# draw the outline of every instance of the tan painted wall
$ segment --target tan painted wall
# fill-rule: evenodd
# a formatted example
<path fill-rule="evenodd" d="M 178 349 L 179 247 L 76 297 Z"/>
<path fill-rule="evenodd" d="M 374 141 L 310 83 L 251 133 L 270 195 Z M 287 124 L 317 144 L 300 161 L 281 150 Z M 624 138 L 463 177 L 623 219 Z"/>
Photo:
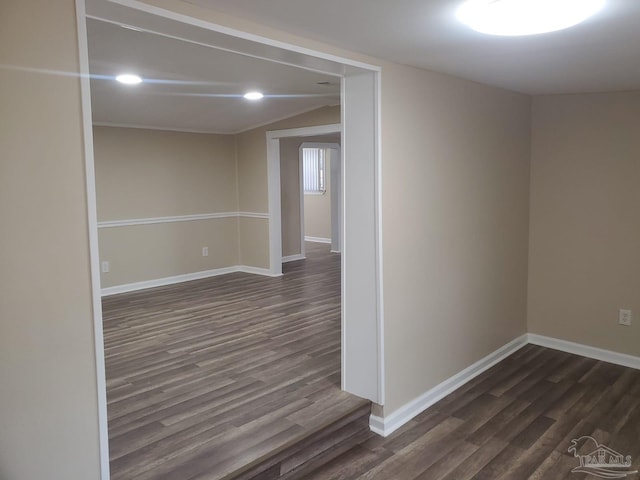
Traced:
<path fill-rule="evenodd" d="M 108 260 L 110 264 L 110 273 L 102 273 L 102 287 L 108 287 L 151 280 L 239 265 L 238 228 L 238 219 L 234 217 L 217 219 L 170 223 L 141 225 L 100 229 L 99 236 L 101 260 Z M 209 247 L 209 256 L 202 256 L 202 247 Z"/>
<path fill-rule="evenodd" d="M 236 183 L 235 143 L 232 135 L 214 135 L 128 128 L 94 127 L 94 145 L 98 217 L 101 221 L 237 211 Z"/>
<path fill-rule="evenodd" d="M 128 128 L 94 127 L 94 143 L 98 216 L 100 221 L 239 211 L 265 213 L 267 208 L 266 130 L 336 123 L 340 121 L 339 107 L 329 107 L 313 111 L 238 135 L 212 135 Z M 258 218 L 244 217 L 240 220 L 222 219 L 99 229 L 99 236 L 101 261 L 110 261 L 110 272 L 101 274 L 102 287 L 108 287 L 242 264 L 263 268 L 269 267 L 268 220 Z M 288 250 L 290 240 L 299 254 L 299 206 L 285 203 L 285 207 L 297 211 L 293 226 L 286 223 L 283 244 Z M 209 247 L 209 257 L 203 257 L 201 253 L 204 246 Z M 285 189 L 291 183 L 285 178 Z M 285 176 L 292 171 L 285 170 Z"/>
<path fill-rule="evenodd" d="M 72 479 L 95 480 L 99 476 L 97 402 L 86 201 L 79 82 L 77 78 L 49 73 L 56 71 L 73 73 L 79 71 L 74 2 L 70 0 L 51 2 L 27 0 L 5 0 L 0 5 L 0 157 L 0 216 L 2 220 L 0 258 L 0 477 L 4 480 L 68 480 Z"/>
<path fill-rule="evenodd" d="M 269 223 L 268 219 L 260 218 L 251 218 L 241 217 L 238 222 L 239 226 L 238 230 L 239 242 L 240 264 L 250 267 L 269 268 L 269 244 L 268 240 L 269 232 Z"/>
<path fill-rule="evenodd" d="M 326 190 L 323 195 L 318 195 L 304 194 L 304 226 L 305 236 L 308 236 L 320 238 L 331 239 L 332 235 L 331 200 L 332 189 L 331 178 L 331 170 L 330 155 L 327 155 L 325 184 Z M 340 145 L 340 137 L 330 137 L 307 139 L 303 140 L 306 142 L 333 143 Z"/>
<path fill-rule="evenodd" d="M 294 137 L 280 139 L 280 171 L 281 193 L 281 223 L 282 245 L 282 257 L 301 254 L 300 196 L 300 181 L 299 146 L 301 142 L 301 138 Z"/>
<path fill-rule="evenodd" d="M 264 126 L 236 135 L 237 160 L 238 166 L 239 211 L 268 213 L 267 151 L 266 132 L 269 131 L 340 123 L 340 106 L 325 107 Z M 269 267 L 269 240 L 268 229 L 261 225 L 266 220 L 255 218 L 242 218 L 240 233 L 241 259 L 244 265 L 265 267 Z M 293 219 L 293 224 L 287 222 L 283 236 L 283 255 L 291 255 L 299 252 L 299 240 L 295 240 L 296 233 L 299 237 L 299 219 L 299 207 L 287 201 L 284 206 L 288 219 Z M 290 181 L 296 174 L 289 169 L 285 174 L 287 184 L 285 190 L 290 191 Z M 252 262 L 248 263 L 249 245 L 253 245 L 257 251 L 251 253 Z M 250 234 L 258 234 L 262 232 L 262 236 L 251 238 L 242 238 L 243 234 Z M 285 161 L 285 165 L 290 165 L 291 161 Z M 288 192 L 287 198 L 294 197 Z M 253 223 L 253 227 L 248 226 Z"/>
<path fill-rule="evenodd" d="M 329 135 L 328 136 L 283 138 L 280 142 L 281 199 L 282 247 L 283 256 L 300 254 L 301 250 L 300 211 L 300 166 L 299 149 L 302 144 L 306 142 L 340 143 L 340 137 Z M 319 196 L 305 195 L 304 202 L 304 211 L 305 233 L 312 236 L 330 238 L 331 234 L 330 171 L 327 165 L 327 191 L 325 195 Z M 327 236 L 308 233 L 309 231 L 325 233 L 329 231 Z"/>
<path fill-rule="evenodd" d="M 526 333 L 526 311 L 530 128 L 530 99 L 525 96 L 438 74 L 401 66 L 385 65 L 382 81 L 382 157 L 384 285 L 386 400 L 384 411 L 386 415 L 520 335 Z"/>
<path fill-rule="evenodd" d="M 305 236 L 312 237 L 331 239 L 331 191 L 332 187 L 331 183 L 330 166 L 329 161 L 326 164 L 326 175 L 325 184 L 326 190 L 322 195 L 310 194 L 304 194 L 304 228 Z"/>
<path fill-rule="evenodd" d="M 148 0 L 152 4 L 236 28 L 382 66 L 384 272 L 387 356 L 387 413 L 523 331 L 524 298 L 522 280 L 526 275 L 526 228 L 527 164 L 528 143 L 528 99 L 474 84 L 376 60 L 203 9 L 177 0 Z M 98 476 L 97 416 L 87 242 L 78 80 L 72 78 L 4 70 L 0 73 L 4 123 L 1 133 L 4 148 L 1 196 L 6 247 L 2 255 L 2 317 L 0 377 L 4 395 L 0 409 L 0 476 L 9 480 L 31 478 L 96 480 Z M 55 3 L 11 0 L 2 4 L 0 36 L 0 64 L 77 71 L 74 2 L 63 0 Z M 247 180 L 239 205 L 266 207 L 266 186 L 253 193 Z M 412 222 L 401 221 L 410 214 Z"/>
<path fill-rule="evenodd" d="M 94 127 L 94 148 L 96 175 L 97 207 L 99 221 L 105 221 L 211 213 L 237 212 L 235 138 L 229 135 L 212 135 L 128 128 Z M 180 222 L 99 229 L 100 259 L 110 263 L 110 272 L 101 274 L 102 287 L 108 287 L 237 265 L 239 260 L 237 218 L 223 218 L 191 222 Z M 202 247 L 209 247 L 209 256 L 202 257 Z"/>
<path fill-rule="evenodd" d="M 640 278 L 638 271 L 640 260 L 640 92 L 602 94 L 541 96 L 534 98 L 532 132 L 531 224 L 528 317 L 528 327 L 531 332 L 633 355 L 640 355 Z M 618 325 L 619 308 L 633 309 L 634 325 L 627 327 Z"/>
<path fill-rule="evenodd" d="M 340 106 L 321 108 L 236 135 L 238 167 L 239 203 L 240 211 L 261 212 L 268 213 L 267 174 L 267 160 L 266 131 L 287 129 L 340 123 Z"/>

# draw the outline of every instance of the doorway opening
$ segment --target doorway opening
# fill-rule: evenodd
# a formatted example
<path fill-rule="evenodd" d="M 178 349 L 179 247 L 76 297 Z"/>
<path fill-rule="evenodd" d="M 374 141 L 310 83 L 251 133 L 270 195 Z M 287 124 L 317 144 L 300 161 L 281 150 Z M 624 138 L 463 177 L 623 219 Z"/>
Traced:
<path fill-rule="evenodd" d="M 330 253 L 340 253 L 342 240 L 342 207 L 341 124 L 305 128 L 306 136 L 300 135 L 301 129 L 296 129 L 289 135 L 286 130 L 268 133 L 268 137 L 278 140 L 280 183 L 269 187 L 281 190 L 281 214 L 282 264 L 306 258 L 306 246 L 308 242 L 326 244 Z M 324 132 L 335 130 L 330 133 L 317 134 L 318 131 Z"/>
<path fill-rule="evenodd" d="M 103 323 L 101 304 L 100 260 L 98 244 L 98 219 L 96 213 L 96 188 L 86 29 L 87 18 L 105 20 L 129 28 L 157 32 L 226 51 L 338 76 L 342 79 L 342 132 L 344 143 L 341 156 L 349 162 L 342 162 L 344 189 L 342 248 L 342 386 L 345 390 L 380 404 L 384 404 L 381 287 L 381 240 L 379 216 L 379 68 L 274 41 L 181 15 L 132 0 L 77 0 L 82 87 L 87 181 L 95 329 L 96 362 L 98 373 L 98 387 L 103 479 L 109 478 L 106 386 L 104 364 Z M 277 146 L 268 141 L 268 212 L 257 212 L 268 224 L 268 273 L 275 275 L 282 274 L 282 241 L 275 232 L 280 229 L 280 192 L 271 188 L 274 172 L 270 159 Z"/>
<path fill-rule="evenodd" d="M 311 142 L 307 141 L 300 145 L 299 152 L 302 176 L 302 195 L 301 208 L 302 239 L 306 242 L 329 244 L 331 253 L 341 253 L 341 234 L 342 176 L 340 164 L 341 158 L 341 150 L 339 138 L 335 139 L 327 138 L 316 138 Z"/>

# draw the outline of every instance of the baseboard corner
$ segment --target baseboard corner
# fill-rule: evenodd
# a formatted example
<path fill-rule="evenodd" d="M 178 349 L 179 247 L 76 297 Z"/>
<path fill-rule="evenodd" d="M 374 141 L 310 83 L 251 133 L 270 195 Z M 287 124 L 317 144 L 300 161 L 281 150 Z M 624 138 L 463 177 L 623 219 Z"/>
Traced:
<path fill-rule="evenodd" d="M 385 425 L 384 418 L 372 414 L 370 415 L 369 424 L 370 430 L 374 433 L 381 436 L 385 437 L 389 434 L 385 432 Z"/>
<path fill-rule="evenodd" d="M 569 353 L 630 368 L 636 369 L 640 369 L 640 357 L 582 344 L 552 337 L 530 333 L 526 335 L 528 343 Z"/>
<path fill-rule="evenodd" d="M 282 263 L 286 263 L 296 261 L 302 260 L 306 259 L 306 256 L 302 254 L 296 254 L 292 255 L 284 256 L 282 258 Z"/>
<path fill-rule="evenodd" d="M 456 374 L 432 388 L 384 418 L 371 415 L 370 420 L 370 428 L 373 432 L 386 437 L 400 428 L 412 419 L 443 398 L 504 359 L 527 344 L 527 333 L 518 337 Z"/>
<path fill-rule="evenodd" d="M 264 276 L 271 277 L 278 277 L 282 276 L 282 273 L 276 274 L 272 273 L 270 269 L 266 268 L 258 267 L 243 265 L 238 265 L 236 271 L 240 272 L 245 273 Z"/>

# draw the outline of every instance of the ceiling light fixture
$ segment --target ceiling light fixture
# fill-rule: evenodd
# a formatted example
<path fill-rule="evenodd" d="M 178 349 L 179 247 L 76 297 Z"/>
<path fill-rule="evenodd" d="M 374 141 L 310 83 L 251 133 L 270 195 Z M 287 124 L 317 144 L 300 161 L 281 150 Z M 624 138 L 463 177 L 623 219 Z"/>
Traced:
<path fill-rule="evenodd" d="M 485 34 L 505 36 L 515 36 L 530 35 L 551 32 L 568 28 L 577 25 L 596 13 L 604 6 L 606 0 L 468 0 L 457 9 L 457 18 L 474 30 Z"/>
<path fill-rule="evenodd" d="M 256 91 L 253 91 L 246 93 L 244 96 L 245 99 L 250 100 L 259 100 L 263 98 L 265 96 L 260 92 Z"/>
<path fill-rule="evenodd" d="M 121 83 L 123 84 L 130 85 L 134 85 L 138 84 L 142 82 L 142 78 L 140 76 L 133 74 L 121 74 L 117 76 L 116 75 L 116 80 Z"/>

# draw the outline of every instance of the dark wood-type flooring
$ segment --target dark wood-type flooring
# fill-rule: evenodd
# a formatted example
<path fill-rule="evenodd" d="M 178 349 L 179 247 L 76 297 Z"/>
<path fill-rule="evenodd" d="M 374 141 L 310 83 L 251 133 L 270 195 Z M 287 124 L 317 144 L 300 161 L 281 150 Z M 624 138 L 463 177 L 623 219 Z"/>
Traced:
<path fill-rule="evenodd" d="M 571 472 L 580 462 L 568 451 L 572 439 L 591 435 L 596 441 L 632 458 L 631 471 L 640 469 L 640 371 L 536 346 L 528 345 L 419 415 L 402 428 L 385 439 L 377 436 L 352 449 L 307 477 L 307 480 L 452 480 L 597 479 L 597 476 Z M 582 455 L 595 450 L 593 443 L 582 440 L 578 453 Z M 639 478 L 634 474 L 627 478 Z"/>
<path fill-rule="evenodd" d="M 103 298 L 111 477 L 115 480 L 193 480 L 230 478 L 275 450 L 281 450 L 304 438 L 307 433 L 323 426 L 328 416 L 348 414 L 369 403 L 340 391 L 340 256 L 329 252 L 329 245 L 307 244 L 307 260 L 284 264 L 284 277 L 271 278 L 239 273 Z"/>
<path fill-rule="evenodd" d="M 357 416 L 366 423 L 368 404 L 340 391 L 340 289 L 339 256 L 329 254 L 327 245 L 309 244 L 307 261 L 285 264 L 285 277 L 274 279 L 238 274 L 105 298 L 104 307 L 111 466 L 113 480 L 176 480 L 253 478 L 260 459 L 298 443 L 309 443 L 308 433 L 323 428 L 328 416 Z M 311 480 L 456 480 L 595 479 L 599 477 L 572 472 L 580 460 L 568 451 L 572 440 L 586 435 L 634 460 L 630 470 L 640 469 L 640 371 L 630 369 L 532 345 L 528 345 L 446 397 L 387 438 L 350 433 L 344 421 L 329 428 L 320 443 L 328 444 L 335 435 L 335 453 L 318 455 L 334 461 L 310 463 L 315 470 L 301 468 L 281 477 Z M 279 478 L 283 468 L 276 463 L 268 471 L 260 470 L 259 479 Z M 578 454 L 587 454 L 596 447 L 582 441 Z M 306 454 L 286 458 L 286 462 L 296 465 Z M 357 437 L 359 446 L 342 440 Z"/>

